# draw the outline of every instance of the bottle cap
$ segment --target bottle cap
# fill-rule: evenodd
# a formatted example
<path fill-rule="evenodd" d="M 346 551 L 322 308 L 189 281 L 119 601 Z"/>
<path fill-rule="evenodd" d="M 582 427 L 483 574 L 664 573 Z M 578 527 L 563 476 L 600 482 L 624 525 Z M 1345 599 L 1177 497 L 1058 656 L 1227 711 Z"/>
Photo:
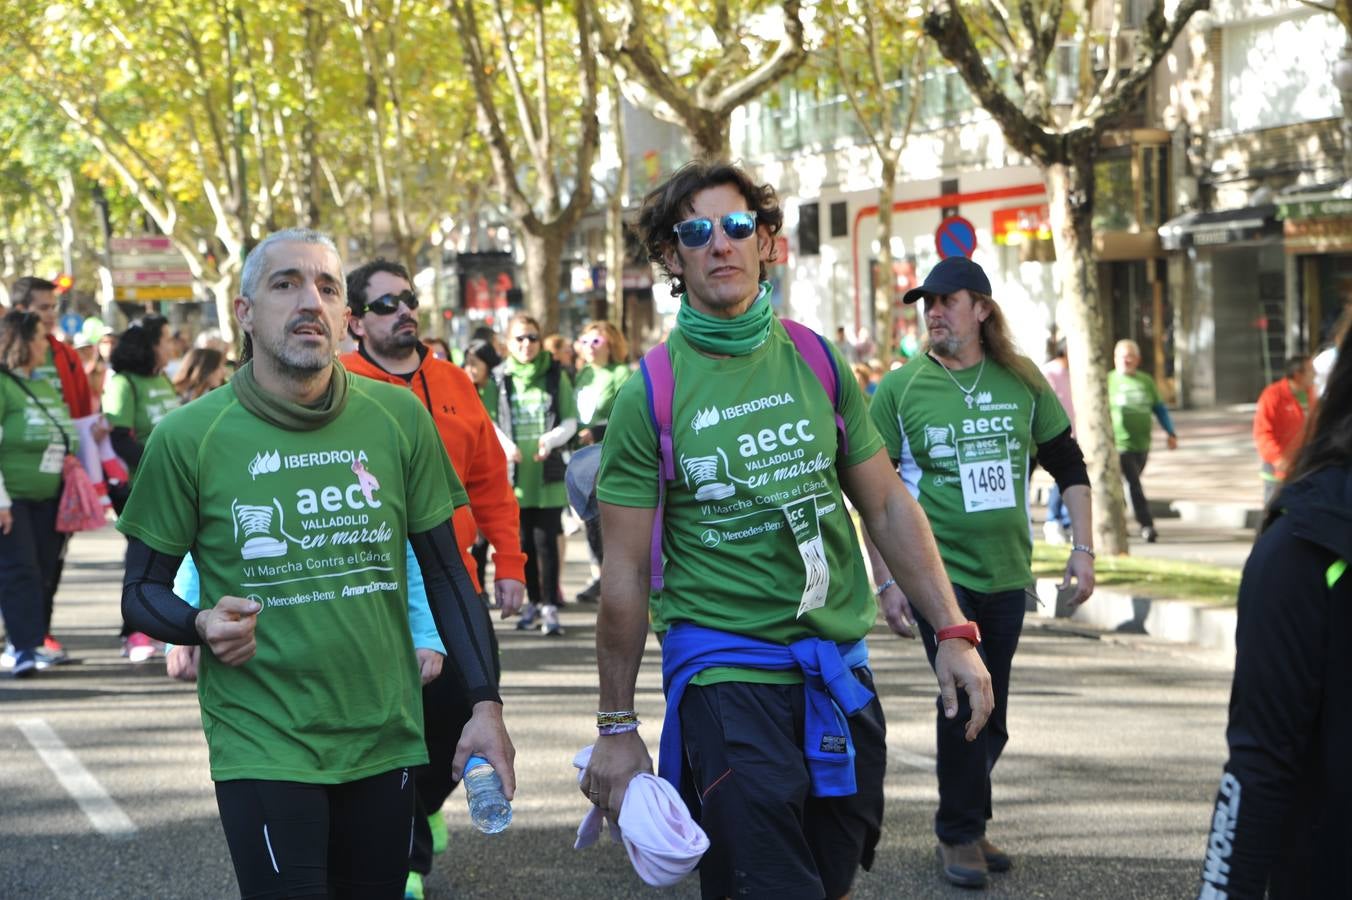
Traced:
<path fill-rule="evenodd" d="M 473 754 L 466 760 L 463 771 L 467 772 L 481 765 L 486 765 L 491 767 L 491 764 L 483 757 L 477 754 Z"/>

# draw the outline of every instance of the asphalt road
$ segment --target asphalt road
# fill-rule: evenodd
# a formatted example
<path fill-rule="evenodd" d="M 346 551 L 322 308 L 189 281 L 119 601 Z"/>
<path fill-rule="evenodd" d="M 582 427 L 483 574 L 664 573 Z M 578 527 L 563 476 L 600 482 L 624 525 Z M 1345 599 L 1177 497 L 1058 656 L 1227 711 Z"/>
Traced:
<path fill-rule="evenodd" d="M 110 532 L 77 538 L 58 602 L 57 631 L 79 661 L 16 683 L 0 675 L 0 898 L 211 898 L 237 896 L 225 843 L 219 828 L 193 688 L 166 679 L 160 661 L 134 666 L 119 657 L 116 635 L 121 542 Z M 1016 857 L 1014 871 L 994 878 L 988 896 L 1027 898 L 1161 898 L 1194 894 L 1211 803 L 1220 770 L 1230 674 L 1227 659 L 1207 652 L 1140 641 L 1097 640 L 1028 625 L 1017 660 L 1010 709 L 1012 740 L 996 773 L 995 818 L 988 834 Z M 587 805 L 575 788 L 571 756 L 590 739 L 595 692 L 593 609 L 569 605 L 563 617 L 567 635 L 550 639 L 500 623 L 508 723 L 518 750 L 518 790 L 513 827 L 500 836 L 473 833 L 458 793 L 447 805 L 452 841 L 427 884 L 429 898 L 622 898 L 651 893 L 634 875 L 621 848 L 608 842 L 581 852 L 572 850 L 573 832 Z M 885 830 L 874 869 L 856 881 L 856 898 L 973 896 L 940 882 L 930 826 L 936 795 L 933 773 L 933 682 L 920 647 L 878 632 L 871 651 L 889 722 L 890 762 Z M 642 730 L 654 752 L 662 706 L 654 643 L 642 673 L 638 705 L 648 723 Z M 581 543 L 573 545 L 565 585 L 581 587 Z M 694 876 L 661 896 L 698 897 Z"/>

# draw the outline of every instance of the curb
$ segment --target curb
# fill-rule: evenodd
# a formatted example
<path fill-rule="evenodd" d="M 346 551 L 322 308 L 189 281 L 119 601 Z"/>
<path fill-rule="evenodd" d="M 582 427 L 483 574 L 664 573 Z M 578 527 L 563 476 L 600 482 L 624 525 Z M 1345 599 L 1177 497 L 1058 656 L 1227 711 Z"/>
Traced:
<path fill-rule="evenodd" d="M 1234 652 L 1237 612 L 1234 607 L 1218 607 L 1207 604 L 1175 600 L 1163 600 L 1097 588 L 1090 600 L 1071 613 L 1066 608 L 1065 601 L 1060 598 L 1055 578 L 1037 579 L 1037 595 L 1051 613 L 1053 619 L 1091 627 L 1102 631 L 1147 636 L 1170 642 L 1191 644 L 1210 649 Z"/>

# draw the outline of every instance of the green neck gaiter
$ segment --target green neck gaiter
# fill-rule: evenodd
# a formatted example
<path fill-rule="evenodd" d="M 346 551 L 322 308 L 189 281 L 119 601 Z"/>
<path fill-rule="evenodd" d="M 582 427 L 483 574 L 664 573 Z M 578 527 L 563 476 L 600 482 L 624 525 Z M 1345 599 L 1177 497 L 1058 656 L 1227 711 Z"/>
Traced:
<path fill-rule="evenodd" d="M 707 353 L 728 356 L 744 356 L 754 351 L 767 340 L 775 317 L 770 302 L 771 285 L 763 281 L 758 295 L 746 312 L 732 319 L 715 317 L 699 312 L 692 307 L 687 297 L 683 297 L 677 317 L 677 326 L 683 335 L 697 350 Z"/>
<path fill-rule="evenodd" d="M 515 357 L 509 355 L 507 361 L 507 372 L 512 375 L 514 379 L 518 379 L 524 382 L 545 372 L 552 361 L 552 355 L 547 351 L 541 350 L 533 360 L 525 362 L 519 360 Z"/>
<path fill-rule="evenodd" d="M 312 431 L 320 428 L 339 416 L 344 410 L 348 395 L 348 373 L 338 361 L 334 359 L 329 388 L 316 406 L 306 406 L 282 399 L 266 392 L 259 386 L 254 375 L 252 360 L 240 367 L 229 383 L 243 407 L 251 413 L 270 424 L 288 431 Z"/>

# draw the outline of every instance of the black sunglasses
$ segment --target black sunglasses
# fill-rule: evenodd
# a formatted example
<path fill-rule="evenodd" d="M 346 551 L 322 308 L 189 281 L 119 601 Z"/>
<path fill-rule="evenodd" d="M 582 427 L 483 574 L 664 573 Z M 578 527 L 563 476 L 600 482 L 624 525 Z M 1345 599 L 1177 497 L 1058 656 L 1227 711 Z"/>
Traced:
<path fill-rule="evenodd" d="M 706 217 L 688 219 L 672 226 L 681 244 L 688 249 L 697 249 L 706 246 L 712 239 L 714 228 L 714 220 Z M 756 215 L 754 211 L 728 213 L 717 220 L 723 232 L 729 239 L 740 241 L 749 238 L 755 233 Z"/>
<path fill-rule="evenodd" d="M 526 342 L 533 343 L 540 340 L 540 336 L 537 334 L 521 334 L 513 337 L 514 342 Z"/>
<path fill-rule="evenodd" d="M 386 294 L 366 303 L 362 313 L 371 312 L 381 316 L 389 315 L 396 312 L 401 302 L 411 311 L 417 309 L 419 305 L 419 300 L 416 294 L 411 288 L 399 294 Z"/>

